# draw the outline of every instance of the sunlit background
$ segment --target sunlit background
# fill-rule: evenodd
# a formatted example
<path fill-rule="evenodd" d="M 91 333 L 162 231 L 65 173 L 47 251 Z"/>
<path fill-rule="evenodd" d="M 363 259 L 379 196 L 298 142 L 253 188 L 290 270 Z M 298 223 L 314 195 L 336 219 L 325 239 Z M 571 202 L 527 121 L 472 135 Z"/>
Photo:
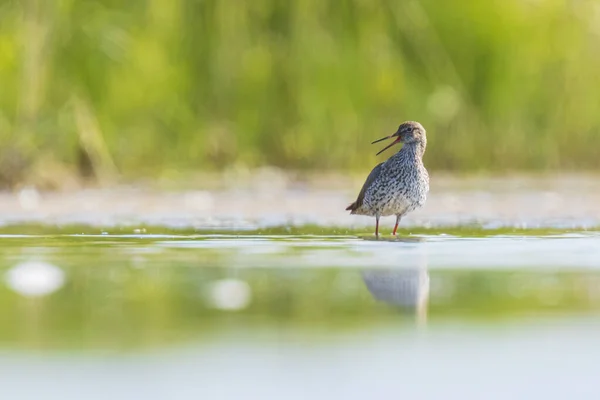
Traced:
<path fill-rule="evenodd" d="M 593 0 L 95 0 L 0 0 L 0 398 L 5 399 L 333 399 L 407 398 L 412 399 L 596 399 L 600 289 L 600 2 Z M 382 220 L 383 240 L 373 241 L 373 219 L 348 215 L 344 208 L 353 201 L 371 168 L 393 153 L 378 155 L 369 142 L 394 132 L 404 120 L 417 120 L 427 128 L 428 145 L 424 161 L 431 174 L 431 191 L 426 206 L 403 219 L 399 238 L 390 237 L 393 221 Z"/>
<path fill-rule="evenodd" d="M 27 181 L 59 186 L 63 175 L 138 178 L 181 172 L 267 165 L 292 169 L 361 171 L 374 163 L 365 145 L 408 119 L 421 121 L 427 129 L 431 144 L 426 157 L 429 168 L 439 170 L 593 169 L 599 166 L 600 126 L 600 6 L 596 1 L 530 0 L 441 2 L 433 0 L 379 1 L 260 0 L 237 3 L 213 0 L 83 1 L 4 0 L 0 5 L 0 144 L 0 183 L 7 185 Z"/>

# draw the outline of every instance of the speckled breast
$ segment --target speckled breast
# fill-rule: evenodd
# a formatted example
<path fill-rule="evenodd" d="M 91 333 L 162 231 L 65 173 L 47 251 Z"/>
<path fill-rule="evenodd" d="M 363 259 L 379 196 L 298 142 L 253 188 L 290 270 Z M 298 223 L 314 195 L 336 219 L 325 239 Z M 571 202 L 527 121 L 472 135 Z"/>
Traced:
<path fill-rule="evenodd" d="M 425 203 L 429 188 L 427 171 L 422 165 L 417 166 L 413 165 L 394 165 L 387 168 L 385 172 L 381 174 L 378 180 L 368 191 L 365 200 L 365 206 L 372 210 L 376 214 L 383 216 L 394 215 L 403 215 L 420 207 Z"/>

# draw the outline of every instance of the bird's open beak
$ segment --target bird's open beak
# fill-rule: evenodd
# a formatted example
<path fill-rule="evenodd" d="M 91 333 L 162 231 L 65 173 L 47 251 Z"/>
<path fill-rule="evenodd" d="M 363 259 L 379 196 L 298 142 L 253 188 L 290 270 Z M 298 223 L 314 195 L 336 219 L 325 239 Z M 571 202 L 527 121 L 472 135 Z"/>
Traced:
<path fill-rule="evenodd" d="M 374 144 L 382 141 L 396 137 L 396 139 L 387 146 L 378 152 L 376 155 L 380 154 L 394 145 L 400 142 L 401 140 L 399 136 L 399 132 L 397 132 L 392 135 L 373 141 L 371 144 Z"/>

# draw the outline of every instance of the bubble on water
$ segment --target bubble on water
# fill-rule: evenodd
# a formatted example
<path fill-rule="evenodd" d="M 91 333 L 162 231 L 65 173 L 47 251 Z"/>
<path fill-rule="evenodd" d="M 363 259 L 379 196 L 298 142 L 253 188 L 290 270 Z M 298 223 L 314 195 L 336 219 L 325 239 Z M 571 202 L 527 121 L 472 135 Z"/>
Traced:
<path fill-rule="evenodd" d="M 40 196 L 38 191 L 33 187 L 24 187 L 18 194 L 18 200 L 20 205 L 22 209 L 27 210 L 34 210 L 38 208 L 40 203 Z"/>
<path fill-rule="evenodd" d="M 5 275 L 5 282 L 8 287 L 14 291 L 26 297 L 39 297 L 48 295 L 60 289 L 65 284 L 65 274 L 59 267 L 42 261 L 28 261 L 16 265 L 7 271 Z"/>
<path fill-rule="evenodd" d="M 211 283 L 208 293 L 210 302 L 213 307 L 224 310 L 240 310 L 245 308 L 251 303 L 251 290 L 248 284 L 244 281 L 233 279 L 225 279 L 217 281 Z"/>

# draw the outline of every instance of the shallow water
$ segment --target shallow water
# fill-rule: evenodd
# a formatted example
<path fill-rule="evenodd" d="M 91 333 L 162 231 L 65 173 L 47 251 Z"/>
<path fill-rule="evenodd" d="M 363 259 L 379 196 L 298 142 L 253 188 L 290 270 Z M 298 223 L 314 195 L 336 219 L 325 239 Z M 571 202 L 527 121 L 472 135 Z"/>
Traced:
<path fill-rule="evenodd" d="M 386 235 L 375 241 L 368 221 L 334 224 L 301 222 L 327 213 L 308 207 L 303 218 L 288 209 L 290 223 L 277 225 L 278 218 L 249 213 L 238 218 L 216 213 L 196 224 L 183 223 L 189 211 L 158 201 L 154 206 L 119 214 L 119 206 L 108 200 L 92 212 L 71 218 L 86 207 L 74 200 L 83 194 L 66 195 L 62 202 L 43 193 L 33 211 L 5 221 L 0 229 L 0 398 L 21 399 L 181 399 L 188 398 L 221 399 L 388 398 L 396 395 L 411 398 L 532 399 L 597 398 L 596 369 L 600 339 L 600 232 L 593 212 L 554 213 L 554 219 L 505 210 L 490 218 L 476 215 L 483 208 L 481 197 L 471 214 L 464 208 L 464 223 L 452 225 L 432 208 L 403 224 L 399 238 Z M 331 220 L 354 220 L 331 212 Z"/>
<path fill-rule="evenodd" d="M 237 235 L 190 232 L 162 234 L 67 234 L 60 232 L 31 235 L 6 234 L 1 237 L 0 270 L 5 280 L 0 292 L 3 309 L 0 333 L 0 370 L 3 398 L 144 398 L 151 399 L 199 397 L 220 399 L 237 398 L 372 398 L 397 393 L 414 398 L 438 398 L 449 391 L 468 398 L 594 397 L 596 350 L 600 341 L 595 333 L 600 326 L 600 234 L 594 231 L 528 235 L 523 231 L 512 234 L 484 230 L 467 237 L 458 230 L 444 234 L 426 234 L 376 240 L 366 233 L 339 235 L 264 235 L 259 232 Z M 500 375 L 505 384 L 497 388 Z"/>

